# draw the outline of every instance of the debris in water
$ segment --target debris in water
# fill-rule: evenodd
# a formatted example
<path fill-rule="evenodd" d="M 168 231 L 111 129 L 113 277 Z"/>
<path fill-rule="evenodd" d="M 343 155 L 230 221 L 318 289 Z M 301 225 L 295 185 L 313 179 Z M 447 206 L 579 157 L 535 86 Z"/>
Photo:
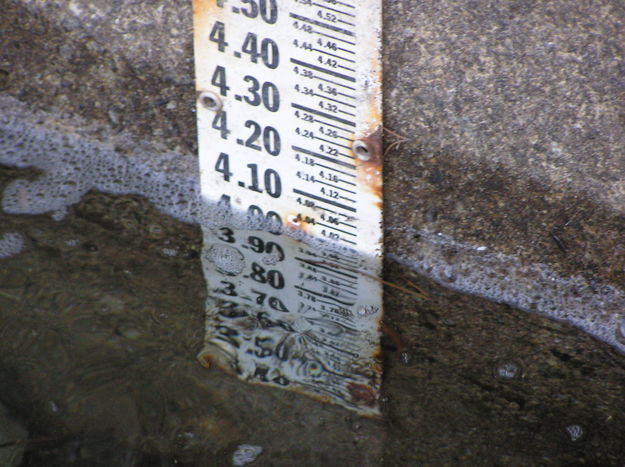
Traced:
<path fill-rule="evenodd" d="M 520 374 L 521 370 L 520 366 L 517 362 L 513 361 L 503 361 L 498 363 L 495 367 L 495 377 L 499 379 L 508 380 L 516 378 Z"/>
<path fill-rule="evenodd" d="M 263 449 L 261 446 L 244 444 L 237 447 L 232 457 L 233 466 L 242 466 L 246 465 L 255 461 L 258 456 L 262 453 Z"/>
<path fill-rule="evenodd" d="M 573 424 L 566 426 L 566 428 L 565 429 L 570 439 L 573 443 L 581 439 L 584 435 L 584 430 L 581 425 L 577 424 Z"/>

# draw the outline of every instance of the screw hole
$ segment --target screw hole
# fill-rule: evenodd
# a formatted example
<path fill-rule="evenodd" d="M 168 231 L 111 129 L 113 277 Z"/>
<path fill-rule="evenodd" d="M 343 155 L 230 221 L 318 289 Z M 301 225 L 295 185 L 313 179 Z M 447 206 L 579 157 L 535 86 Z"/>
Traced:
<path fill-rule="evenodd" d="M 364 141 L 360 140 L 355 140 L 352 146 L 352 149 L 357 158 L 362 161 L 368 161 L 371 157 L 371 155 L 368 146 Z"/>
<path fill-rule="evenodd" d="M 208 110 L 215 111 L 219 111 L 222 107 L 222 102 L 219 96 L 212 92 L 208 91 L 200 93 L 199 100 L 202 106 Z"/>

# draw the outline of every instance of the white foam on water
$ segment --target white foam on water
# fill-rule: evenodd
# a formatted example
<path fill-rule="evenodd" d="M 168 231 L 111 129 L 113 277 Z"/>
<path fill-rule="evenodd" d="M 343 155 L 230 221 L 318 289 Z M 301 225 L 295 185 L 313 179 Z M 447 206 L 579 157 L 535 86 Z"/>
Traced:
<path fill-rule="evenodd" d="M 0 259 L 9 258 L 18 254 L 23 250 L 25 243 L 24 239 L 22 235 L 16 232 L 6 232 L 0 236 Z"/>
<path fill-rule="evenodd" d="M 214 263 L 217 269 L 218 270 L 228 275 L 238 275 L 245 269 L 245 259 L 242 253 L 235 248 L 227 245 L 217 244 L 213 244 L 212 246 L 204 249 L 205 260 Z"/>
<path fill-rule="evenodd" d="M 500 303 L 504 303 L 519 309 L 540 314 L 558 321 L 569 323 L 625 353 L 625 341 L 619 338 L 619 329 L 625 319 L 625 293 L 612 286 L 587 280 L 580 276 L 564 277 L 546 265 L 538 263 L 527 264 L 513 256 L 491 251 L 483 246 L 460 243 L 448 236 L 423 230 L 403 229 L 413 238 L 416 234 L 420 237 L 413 250 L 390 253 L 389 258 L 435 280 L 446 287 L 461 292 L 479 296 Z"/>
<path fill-rule="evenodd" d="M 135 194 L 145 196 L 162 212 L 184 222 L 218 226 L 225 221 L 235 228 L 239 226 L 250 228 L 250 219 L 244 214 L 234 214 L 222 206 L 207 206 L 201 203 L 198 174 L 192 170 L 180 171 L 170 170 L 173 164 L 185 162 L 186 167 L 196 167 L 196 161 L 182 160 L 191 157 L 168 153 L 142 152 L 126 157 L 106 145 L 81 136 L 69 135 L 37 123 L 38 119 L 19 102 L 5 97 L 0 97 L 0 164 L 17 167 L 36 167 L 43 173 L 33 180 L 17 179 L 8 184 L 1 197 L 2 209 L 10 214 L 38 214 L 49 213 L 56 219 L 62 218 L 68 206 L 78 203 L 86 192 L 94 190 L 115 194 Z M 475 295 L 572 324 L 625 353 L 625 335 L 618 330 L 625 327 L 625 293 L 611 286 L 585 280 L 582 276 L 565 277 L 543 264 L 527 264 L 512 256 L 490 251 L 485 246 L 464 244 L 444 235 L 397 226 L 389 226 L 393 231 L 400 231 L 411 238 L 417 233 L 422 237 L 409 251 L 399 249 L 387 255 L 390 259 L 407 266 L 454 290 Z M 208 260 L 218 261 L 223 270 L 235 272 L 240 266 L 235 253 L 216 255 Z M 321 240 L 309 239 L 315 248 L 329 250 L 337 248 Z M 272 228 L 261 221 L 257 228 Z"/>
<path fill-rule="evenodd" d="M 17 179 L 8 185 L 2 196 L 2 209 L 9 214 L 38 214 L 49 213 L 57 220 L 63 217 L 67 207 L 79 202 L 83 195 L 92 189 L 114 194 L 136 194 L 145 196 L 161 211 L 185 222 L 194 223 L 198 220 L 200 207 L 198 182 L 194 176 L 185 177 L 152 167 L 142 161 L 122 155 L 105 145 L 55 131 L 16 118 L 0 103 L 0 164 L 22 168 L 33 167 L 43 170 L 43 174 L 34 180 Z M 143 154 L 144 159 L 161 159 L 172 155 L 154 154 Z"/>

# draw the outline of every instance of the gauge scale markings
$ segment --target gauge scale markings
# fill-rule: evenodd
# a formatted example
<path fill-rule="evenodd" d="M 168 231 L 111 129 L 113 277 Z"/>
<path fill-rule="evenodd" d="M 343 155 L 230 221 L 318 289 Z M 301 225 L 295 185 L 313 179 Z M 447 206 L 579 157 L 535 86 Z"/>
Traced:
<path fill-rule="evenodd" d="M 202 196 L 209 205 L 217 203 L 224 212 L 242 212 L 248 220 L 247 226 L 230 224 L 226 218 L 222 227 L 204 226 L 203 265 L 208 288 L 205 354 L 244 379 L 299 391 L 368 415 L 379 415 L 378 394 L 381 377 L 378 330 L 381 317 L 381 258 L 381 166 L 360 161 L 352 150 L 353 142 L 370 138 L 381 125 L 380 0 L 313 2 L 309 0 L 193 0 L 197 92 L 218 96 L 219 109 L 207 109 L 198 99 L 198 125 Z M 360 309 L 380 309 L 376 315 L 364 316 Z"/>

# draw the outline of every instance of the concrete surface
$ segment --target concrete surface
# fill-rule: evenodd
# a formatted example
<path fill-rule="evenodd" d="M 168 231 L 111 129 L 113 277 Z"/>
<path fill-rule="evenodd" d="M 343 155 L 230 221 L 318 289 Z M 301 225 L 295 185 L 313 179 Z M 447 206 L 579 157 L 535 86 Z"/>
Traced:
<path fill-rule="evenodd" d="M 134 244 L 154 222 L 168 225 L 167 236 L 183 251 L 200 238 L 199 230 L 163 217 L 139 200 L 92 194 L 73 207 L 60 224 L 46 216 L 29 217 L 1 214 L 2 229 L 25 233 L 26 249 L 9 264 L 11 287 L 0 288 L 5 325 L 1 362 L 0 400 L 19 409 L 38 434 L 61 433 L 60 448 L 30 452 L 28 459 L 106 459 L 101 447 L 124 445 L 108 457 L 126 456 L 120 465 L 166 465 L 174 457 L 191 465 L 209 459 L 219 466 L 238 443 L 263 444 L 266 465 L 286 465 L 295 458 L 309 463 L 375 465 L 621 465 L 625 452 L 625 359 L 617 349 L 624 349 L 625 222 L 625 8 L 620 1 L 385 1 L 385 126 L 409 140 L 389 150 L 385 163 L 388 280 L 405 285 L 407 278 L 426 290 L 432 299 L 420 301 L 389 292 L 386 323 L 393 330 L 385 340 L 385 423 L 355 420 L 337 408 L 319 408 L 305 399 L 245 385 L 220 374 L 202 375 L 189 361 L 200 341 L 185 334 L 201 314 L 201 274 L 192 251 L 162 266 L 174 276 L 184 270 L 194 279 L 162 300 L 172 304 L 194 295 L 187 318 L 171 331 L 131 306 L 134 294 L 144 294 L 173 279 L 141 266 L 157 257 L 162 238 Z M 190 2 L 118 1 L 95 7 L 88 0 L 0 1 L 0 94 L 26 104 L 32 125 L 101 143 L 121 155 L 160 154 L 182 174 L 191 172 L 188 156 L 196 152 Z M 128 382 L 131 392 L 114 390 L 107 381 L 127 378 L 156 348 L 162 359 L 152 370 Z M 99 317 L 102 290 L 119 290 L 114 317 Z M 294 410 L 301 414 L 322 410 L 321 420 L 301 427 L 283 421 Z M 32 171 L 0 167 L 0 188 L 19 177 L 36 177 Z M 77 303 L 58 291 L 69 276 L 87 296 Z M 44 345 L 28 333 L 44 320 L 50 335 Z M 59 375 L 50 374 L 44 354 L 70 352 L 53 366 Z M 82 232 L 91 232 L 76 251 L 62 245 Z M 280 438 L 287 435 L 308 444 L 280 449 Z M 63 410 L 54 411 L 45 393 L 63 401 Z M 152 403 L 148 397 L 151 377 L 160 385 Z M 182 395 L 171 381 L 189 375 Z M 126 269 L 142 277 L 129 288 Z M 112 393 L 119 402 L 113 411 L 105 402 Z M 189 442 L 190 431 L 209 444 Z M 240 395 L 224 402 L 224 389 Z M 193 405 L 203 403 L 206 409 L 194 415 Z M 118 427 L 115 413 L 128 424 Z M 561 325 L 539 316 L 561 319 Z"/>

